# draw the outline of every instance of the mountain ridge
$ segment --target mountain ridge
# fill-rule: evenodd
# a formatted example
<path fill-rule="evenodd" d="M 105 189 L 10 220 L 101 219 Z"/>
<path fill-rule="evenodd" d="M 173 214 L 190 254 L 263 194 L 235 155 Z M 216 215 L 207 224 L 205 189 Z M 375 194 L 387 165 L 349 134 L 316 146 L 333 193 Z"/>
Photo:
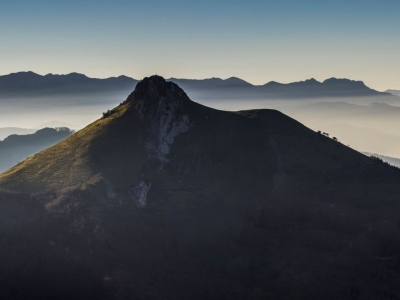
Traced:
<path fill-rule="evenodd" d="M 234 76 L 226 79 L 215 78 L 201 79 L 187 79 L 171 78 L 166 80 L 176 82 L 191 94 L 203 93 L 203 98 L 211 98 L 213 93 L 220 97 L 246 98 L 285 99 L 361 97 L 392 98 L 400 102 L 400 98 L 387 92 L 379 92 L 366 86 L 362 81 L 351 80 L 342 78 L 329 78 L 321 82 L 313 78 L 302 81 L 289 83 L 280 83 L 272 81 L 262 85 L 254 85 Z M 43 76 L 30 71 L 7 74 L 0 76 L 0 96 L 5 97 L 24 97 L 45 96 L 63 94 L 114 92 L 118 91 L 127 93 L 133 89 L 138 81 L 124 75 L 102 79 L 88 77 L 84 74 L 74 73 L 62 75 L 47 74 Z"/>
<path fill-rule="evenodd" d="M 17 97 L 18 95 L 33 97 L 37 95 L 48 95 L 60 93 L 77 93 L 75 92 L 86 93 L 96 91 L 100 92 L 106 90 L 111 91 L 129 88 L 132 90 L 138 81 L 131 78 L 124 76 L 105 78 L 107 79 L 90 78 L 83 74 L 75 73 L 71 73 L 64 75 L 56 75 L 52 74 L 40 75 L 30 71 L 26 72 L 21 72 L 0 76 L 0 94 Z M 29 95 L 35 92 L 35 95 Z"/>

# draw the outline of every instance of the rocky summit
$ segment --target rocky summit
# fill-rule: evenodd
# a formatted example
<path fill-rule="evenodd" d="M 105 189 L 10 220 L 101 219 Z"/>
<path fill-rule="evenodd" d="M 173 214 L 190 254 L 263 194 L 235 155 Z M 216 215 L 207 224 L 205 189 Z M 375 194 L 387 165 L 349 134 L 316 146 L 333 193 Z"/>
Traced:
<path fill-rule="evenodd" d="M 400 299 L 400 170 L 359 153 L 326 136 L 312 131 L 296 121 L 275 110 L 258 110 L 231 112 L 214 110 L 191 101 L 182 89 L 158 76 L 153 76 L 140 81 L 131 95 L 119 106 L 104 113 L 103 117 L 59 143 L 29 158 L 0 175 L 0 299 L 292 299 Z"/>

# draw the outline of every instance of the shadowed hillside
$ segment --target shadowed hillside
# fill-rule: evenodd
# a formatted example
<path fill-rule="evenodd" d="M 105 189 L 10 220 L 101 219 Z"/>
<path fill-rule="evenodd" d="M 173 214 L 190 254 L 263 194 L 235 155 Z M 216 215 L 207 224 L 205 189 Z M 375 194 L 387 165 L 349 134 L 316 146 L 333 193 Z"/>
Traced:
<path fill-rule="evenodd" d="M 182 89 L 156 75 L 142 80 L 125 102 L 104 114 L 101 118 L 58 144 L 31 157 L 0 175 L 0 208 L 1 213 L 0 242 L 0 279 L 3 297 L 18 299 L 80 298 L 85 299 L 395 299 L 400 297 L 399 272 L 400 234 L 400 170 L 363 155 L 321 134 L 316 133 L 276 110 L 257 110 L 234 112 L 217 111 L 191 101 Z"/>

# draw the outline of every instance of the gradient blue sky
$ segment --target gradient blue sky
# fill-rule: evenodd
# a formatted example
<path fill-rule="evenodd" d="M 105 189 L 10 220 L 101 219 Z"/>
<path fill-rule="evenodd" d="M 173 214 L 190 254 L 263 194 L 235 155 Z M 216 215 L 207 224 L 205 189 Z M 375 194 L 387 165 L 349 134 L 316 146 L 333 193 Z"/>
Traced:
<path fill-rule="evenodd" d="M 255 84 L 261 84 L 270 81 L 288 82 L 302 80 L 313 77 L 319 80 L 334 77 L 362 80 L 368 85 L 379 90 L 394 88 L 400 89 L 400 0 L 360 1 L 300 1 L 251 1 L 219 0 L 188 1 L 172 0 L 124 1 L 85 0 L 53 1 L 44 0 L 26 1 L 17 1 L 2 2 L 0 12 L 0 53 L 1 65 L 0 74 L 31 70 L 40 74 L 80 72 L 92 77 L 109 77 L 124 74 L 138 79 L 156 73 L 165 77 L 198 78 L 237 76 Z"/>

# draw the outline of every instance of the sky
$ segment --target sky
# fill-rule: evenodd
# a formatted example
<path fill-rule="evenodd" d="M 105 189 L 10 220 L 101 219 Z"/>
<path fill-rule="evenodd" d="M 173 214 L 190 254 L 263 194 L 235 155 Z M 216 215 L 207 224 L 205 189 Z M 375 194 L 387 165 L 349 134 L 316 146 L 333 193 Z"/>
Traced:
<path fill-rule="evenodd" d="M 334 1 L 270 0 L 257 1 L 215 0 L 190 1 L 172 0 L 113 0 L 75 0 L 61 1 L 35 0 L 3 1 L 0 12 L 0 75 L 22 71 L 33 71 L 40 74 L 62 74 L 77 72 L 98 78 L 125 75 L 138 79 L 154 74 L 170 77 L 182 78 L 239 77 L 254 84 L 263 84 L 269 81 L 290 82 L 314 78 L 320 81 L 332 77 L 362 80 L 369 86 L 378 90 L 400 89 L 400 0 L 369 1 L 339 0 Z"/>

